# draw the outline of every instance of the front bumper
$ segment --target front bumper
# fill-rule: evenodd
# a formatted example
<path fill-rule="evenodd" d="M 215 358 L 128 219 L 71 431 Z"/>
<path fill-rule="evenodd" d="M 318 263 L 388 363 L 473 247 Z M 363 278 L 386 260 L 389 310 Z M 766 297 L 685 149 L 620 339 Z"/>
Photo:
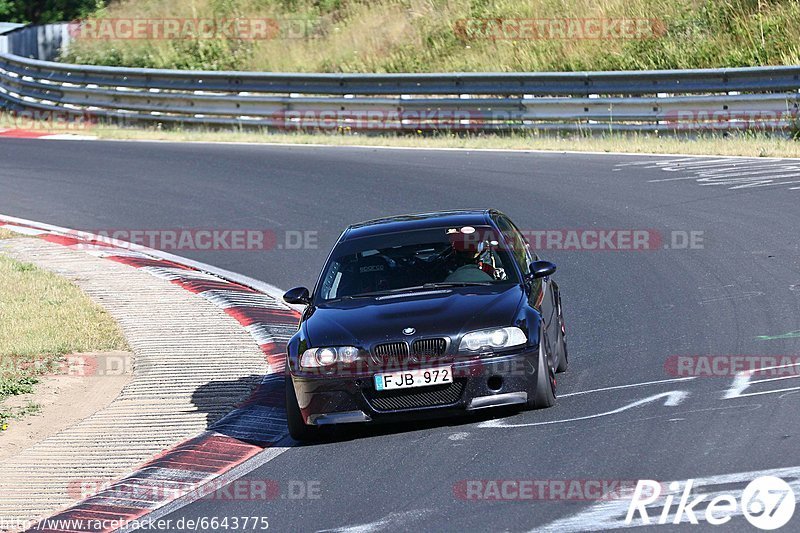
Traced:
<path fill-rule="evenodd" d="M 533 394 L 536 381 L 538 350 L 444 363 L 453 367 L 454 382 L 450 384 L 379 392 L 375 390 L 372 376 L 313 376 L 293 375 L 292 380 L 302 415 L 308 424 L 321 425 L 365 422 L 393 421 L 452 415 L 485 408 L 526 403 L 529 395 Z"/>

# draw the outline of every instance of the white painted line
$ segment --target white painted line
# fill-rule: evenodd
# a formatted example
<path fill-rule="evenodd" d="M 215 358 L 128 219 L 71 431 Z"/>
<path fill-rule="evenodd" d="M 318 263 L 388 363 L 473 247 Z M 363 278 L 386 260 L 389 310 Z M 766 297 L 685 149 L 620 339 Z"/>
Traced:
<path fill-rule="evenodd" d="M 46 231 L 38 230 L 25 227 L 10 225 L 7 224 L 2 226 L 2 228 L 17 233 L 24 235 L 36 236 L 41 235 L 46 233 Z"/>
<path fill-rule="evenodd" d="M 687 180 L 696 180 L 698 176 L 692 175 L 690 176 L 683 176 L 679 177 L 663 178 L 647 180 L 647 183 L 656 183 L 667 182 Z"/>
<path fill-rule="evenodd" d="M 771 162 L 766 164 L 757 163 L 750 166 L 745 164 L 720 167 L 709 170 L 704 170 L 697 173 L 698 176 L 707 177 L 730 174 L 733 175 L 754 175 L 765 174 L 787 170 L 800 170 L 800 168 L 794 164 L 780 163 Z"/>
<path fill-rule="evenodd" d="M 744 292 L 737 294 L 732 295 L 709 298 L 698 301 L 700 305 L 722 301 L 727 301 L 734 300 L 745 299 L 753 297 L 763 296 L 765 294 L 760 291 L 752 291 L 750 292 Z"/>
<path fill-rule="evenodd" d="M 632 388 L 636 388 L 645 386 L 670 383 L 690 381 L 696 379 L 696 376 L 689 376 L 691 377 L 686 377 L 653 381 L 608 387 L 601 388 L 559 395 L 558 398 L 562 398 L 607 391 Z"/>
<path fill-rule="evenodd" d="M 666 178 L 656 179 L 647 180 L 647 183 L 656 183 L 676 181 L 687 180 L 696 180 L 697 176 L 692 175 L 690 176 L 686 176 Z"/>
<path fill-rule="evenodd" d="M 368 533 L 396 529 L 407 529 L 411 521 L 420 519 L 432 513 L 433 509 L 422 509 L 402 512 L 398 512 L 392 513 L 378 520 L 368 523 L 331 529 L 320 530 L 316 533 Z"/>
<path fill-rule="evenodd" d="M 764 395 L 771 394 L 785 393 L 795 391 L 800 391 L 800 387 L 792 387 L 790 388 L 786 388 L 773 390 L 756 392 L 743 394 L 739 394 L 738 397 L 748 397 Z"/>
<path fill-rule="evenodd" d="M 708 169 L 697 169 L 685 167 L 679 168 L 661 168 L 659 169 L 668 172 L 692 172 L 694 176 L 705 176 L 721 174 L 739 173 L 735 175 L 745 175 L 753 169 L 766 168 L 772 168 L 779 169 L 787 166 L 792 167 L 794 166 L 784 162 L 769 161 L 765 163 L 760 161 L 748 161 L 745 162 L 715 166 Z M 673 180 L 681 178 L 666 178 L 663 180 Z M 652 169 L 658 167 L 648 167 Z"/>
<path fill-rule="evenodd" d="M 731 385 L 725 392 L 722 399 L 732 399 L 742 397 L 746 397 L 782 393 L 800 390 L 800 387 L 797 387 L 749 393 L 742 393 L 752 385 L 763 382 L 769 382 L 774 381 L 779 378 L 770 378 L 752 381 L 752 374 L 773 370 L 796 367 L 800 367 L 800 363 L 791 363 L 793 364 L 779 365 L 762 368 L 755 370 L 748 370 L 737 373 Z M 795 374 L 788 377 L 800 377 Z"/>
<path fill-rule="evenodd" d="M 611 411 L 580 417 L 559 420 L 530 423 L 508 424 L 501 420 L 489 420 L 476 425 L 480 428 L 512 428 L 531 427 L 566 423 L 594 419 L 616 414 L 647 404 L 660 400 L 665 397 L 664 406 L 676 406 L 683 402 L 690 394 L 685 391 L 672 391 L 654 395 L 631 403 Z"/>
<path fill-rule="evenodd" d="M 783 186 L 800 183 L 800 167 L 795 160 L 770 158 L 771 159 L 748 159 L 737 162 L 722 160 L 700 161 L 696 163 L 684 163 L 677 165 L 671 162 L 667 164 L 658 163 L 646 165 L 640 168 L 659 169 L 666 172 L 680 173 L 676 176 L 663 178 L 648 179 L 647 183 L 655 183 L 692 180 L 702 186 L 709 186 L 720 185 L 731 190 L 771 186 Z M 795 190 L 794 186 L 787 190 Z M 617 167 L 623 166 L 617 163 Z"/>
<path fill-rule="evenodd" d="M 709 176 L 699 174 L 695 176 L 699 182 L 712 182 L 757 181 L 778 179 L 796 177 L 800 177 L 800 172 L 794 169 L 788 169 L 781 167 L 766 171 L 749 173 L 750 172 L 738 173 L 733 173 Z M 788 173 L 781 173 L 785 170 L 792 170 Z"/>
<path fill-rule="evenodd" d="M 775 176 L 770 178 L 766 181 L 759 181 L 751 183 L 733 186 L 729 189 L 741 189 L 745 188 L 762 186 L 767 185 L 775 185 L 780 186 L 789 184 L 800 183 L 798 180 L 778 182 L 773 182 L 772 179 L 780 179 L 792 177 L 800 177 L 800 175 L 796 174 L 790 174 L 792 175 Z M 704 183 L 700 183 L 700 185 L 708 185 Z M 726 183 L 719 183 L 722 185 L 726 185 Z M 792 190 L 796 188 L 791 188 L 788 190 Z"/>
<path fill-rule="evenodd" d="M 784 376 L 772 378 L 763 379 L 752 381 L 753 384 L 777 381 L 788 379 L 795 379 L 800 378 L 800 375 L 790 375 L 788 376 Z"/>
<path fill-rule="evenodd" d="M 757 373 L 762 372 L 770 370 L 775 370 L 784 368 L 788 368 L 798 366 L 800 366 L 800 362 L 796 363 L 791 363 L 783 365 L 778 365 L 767 367 L 761 368 L 751 371 L 746 372 Z"/>
<path fill-rule="evenodd" d="M 673 172 L 687 170 L 692 170 L 701 167 L 723 165 L 731 165 L 730 160 L 722 158 L 720 159 L 715 159 L 698 161 L 688 162 L 675 167 L 667 165 L 658 165 L 663 171 Z M 745 159 L 741 164 L 753 161 L 752 159 Z"/>
<path fill-rule="evenodd" d="M 83 141 L 90 140 L 97 140 L 97 136 L 90 135 L 68 134 L 53 134 L 40 137 L 38 138 L 45 140 L 79 140 Z"/>
<path fill-rule="evenodd" d="M 699 157 L 712 157 L 710 156 L 688 156 L 683 158 L 671 160 L 663 161 L 639 161 L 623 163 L 618 164 L 619 167 L 630 166 L 658 165 L 663 165 L 673 163 L 679 163 L 685 161 L 693 161 Z M 646 154 L 639 154 L 642 155 L 648 155 Z"/>
<path fill-rule="evenodd" d="M 741 396 L 741 392 L 748 388 L 750 380 L 749 373 L 740 373 L 735 376 L 732 384 L 726 392 L 723 397 L 723 399 L 729 399 L 736 398 Z"/>

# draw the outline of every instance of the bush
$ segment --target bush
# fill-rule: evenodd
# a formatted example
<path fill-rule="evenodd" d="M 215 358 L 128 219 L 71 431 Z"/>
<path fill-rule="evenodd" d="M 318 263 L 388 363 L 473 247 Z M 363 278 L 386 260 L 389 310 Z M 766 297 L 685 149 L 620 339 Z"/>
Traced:
<path fill-rule="evenodd" d="M 64 55 L 63 60 L 102 65 L 166 68 L 328 72 L 545 71 L 658 69 L 728 67 L 791 64 L 800 63 L 800 2 L 793 0 L 605 0 L 599 3 L 592 0 L 475 0 L 467 1 L 445 0 L 127 0 L 95 10 L 94 18 L 274 18 L 284 33 L 273 40 L 240 40 L 220 38 L 137 41 L 77 39 Z M 469 18 L 588 19 L 597 18 L 654 19 L 663 33 L 648 39 L 478 39 L 458 31 L 458 21 Z M 293 24 L 307 29 L 304 35 L 285 31 Z"/>

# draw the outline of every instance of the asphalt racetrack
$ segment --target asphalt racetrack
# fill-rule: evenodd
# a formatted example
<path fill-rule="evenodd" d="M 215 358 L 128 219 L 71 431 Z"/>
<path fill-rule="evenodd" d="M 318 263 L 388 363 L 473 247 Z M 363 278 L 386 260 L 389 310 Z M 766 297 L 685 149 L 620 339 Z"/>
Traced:
<path fill-rule="evenodd" d="M 800 298 L 799 201 L 800 171 L 785 162 L 671 157 L 155 143 L 6 140 L 0 141 L 0 213 L 83 230 L 204 228 L 265 229 L 275 233 L 275 248 L 266 251 L 180 250 L 173 252 L 281 286 L 312 285 L 334 241 L 347 224 L 386 215 L 456 208 L 493 207 L 504 211 L 524 230 L 544 236 L 539 255 L 556 263 L 565 309 L 571 369 L 559 377 L 557 406 L 543 411 L 485 413 L 477 417 L 345 432 L 334 442 L 294 447 L 244 477 L 301 488 L 274 500 L 206 498 L 174 511 L 167 518 L 222 516 L 269 516 L 270 531 L 350 530 L 513 531 L 606 529 L 623 525 L 627 506 L 587 495 L 523 497 L 510 493 L 497 497 L 486 491 L 486 480 L 543 480 L 585 483 L 589 480 L 697 480 L 712 492 L 741 489 L 762 471 L 774 471 L 786 481 L 800 477 L 800 381 L 795 373 L 779 380 L 762 381 L 774 376 L 703 375 L 702 369 L 674 366 L 679 355 L 709 362 L 716 356 L 800 356 Z M 567 237 L 601 231 L 646 231 L 652 249 L 575 249 L 562 249 Z M 702 525 L 650 526 L 653 531 L 723 529 Z M 736 516 L 724 528 L 745 531 L 754 530 L 742 516 Z M 304 235 L 306 245 L 294 250 L 297 234 Z M 798 516 L 786 528 L 798 530 Z"/>

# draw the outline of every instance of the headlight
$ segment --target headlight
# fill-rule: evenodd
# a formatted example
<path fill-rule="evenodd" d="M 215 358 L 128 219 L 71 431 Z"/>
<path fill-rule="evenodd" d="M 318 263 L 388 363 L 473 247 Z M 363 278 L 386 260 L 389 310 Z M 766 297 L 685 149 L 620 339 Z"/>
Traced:
<path fill-rule="evenodd" d="M 315 354 L 315 359 L 317 363 L 321 366 L 327 366 L 335 363 L 337 358 L 337 354 L 335 350 L 330 348 L 320 348 Z"/>
<path fill-rule="evenodd" d="M 357 347 L 349 346 L 343 346 L 341 347 L 326 347 L 312 348 L 304 351 L 300 359 L 300 366 L 307 368 L 313 368 L 330 366 L 338 362 L 348 364 L 356 361 L 360 353 Z"/>
<path fill-rule="evenodd" d="M 503 349 L 523 345 L 527 342 L 527 338 L 524 332 L 520 328 L 514 327 L 508 327 L 504 328 L 498 328 L 475 331 L 465 334 L 462 338 L 460 343 L 459 350 L 471 352 L 478 351 L 486 348 L 493 349 Z"/>

